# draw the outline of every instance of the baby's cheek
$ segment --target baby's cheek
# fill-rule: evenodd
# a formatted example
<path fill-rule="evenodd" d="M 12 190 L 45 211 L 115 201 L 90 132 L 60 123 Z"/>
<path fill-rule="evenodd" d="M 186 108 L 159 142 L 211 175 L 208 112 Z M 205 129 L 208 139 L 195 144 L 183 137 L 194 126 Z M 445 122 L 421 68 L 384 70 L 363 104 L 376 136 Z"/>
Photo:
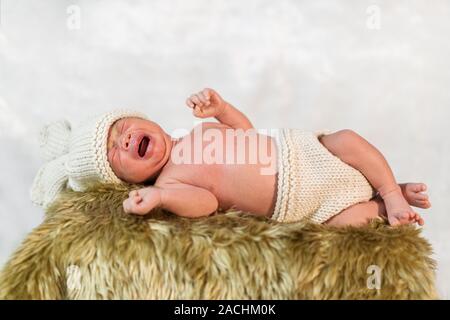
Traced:
<path fill-rule="evenodd" d="M 116 176 L 120 178 L 121 174 L 121 169 L 113 159 L 108 158 L 108 162 L 109 162 L 111 168 Z"/>
<path fill-rule="evenodd" d="M 139 165 L 136 161 L 132 159 L 128 159 L 125 157 L 123 157 L 121 162 L 120 173 L 121 171 L 123 177 L 125 178 L 137 174 L 135 173 L 139 173 L 141 171 Z"/>

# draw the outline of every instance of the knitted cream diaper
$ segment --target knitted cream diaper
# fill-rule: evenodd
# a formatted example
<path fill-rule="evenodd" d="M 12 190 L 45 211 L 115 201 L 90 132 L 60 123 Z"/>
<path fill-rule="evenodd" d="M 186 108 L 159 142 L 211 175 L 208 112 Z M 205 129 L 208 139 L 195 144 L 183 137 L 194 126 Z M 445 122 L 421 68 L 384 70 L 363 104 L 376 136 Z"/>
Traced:
<path fill-rule="evenodd" d="M 277 185 L 277 197 L 274 212 L 271 218 L 281 222 L 292 222 L 305 219 L 317 223 L 322 223 L 354 204 L 370 200 L 374 195 L 374 190 L 363 175 L 359 171 L 348 165 L 335 156 L 322 145 L 318 138 L 325 133 L 317 133 L 307 132 L 296 129 L 281 129 L 275 139 L 278 148 L 277 161 L 278 170 Z"/>

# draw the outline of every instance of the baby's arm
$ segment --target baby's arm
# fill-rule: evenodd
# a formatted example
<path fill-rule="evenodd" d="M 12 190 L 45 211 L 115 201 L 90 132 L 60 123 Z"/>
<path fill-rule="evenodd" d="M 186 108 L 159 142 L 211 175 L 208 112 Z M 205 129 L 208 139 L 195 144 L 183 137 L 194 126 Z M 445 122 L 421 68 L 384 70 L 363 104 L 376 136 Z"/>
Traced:
<path fill-rule="evenodd" d="M 125 212 L 141 215 L 145 215 L 155 208 L 160 207 L 180 216 L 189 217 L 199 217 L 209 215 L 217 210 L 218 206 L 217 198 L 209 191 L 205 189 L 182 183 L 171 183 L 158 186 L 152 186 L 130 192 L 129 198 L 125 200 L 123 204 Z"/>
<path fill-rule="evenodd" d="M 192 95 L 186 100 L 186 104 L 191 108 L 193 108 L 194 115 L 201 118 L 214 117 L 220 122 L 235 129 L 243 129 L 245 130 L 254 128 L 249 119 L 240 111 L 224 100 L 221 97 L 217 92 L 212 89 L 206 88 L 204 90 Z"/>

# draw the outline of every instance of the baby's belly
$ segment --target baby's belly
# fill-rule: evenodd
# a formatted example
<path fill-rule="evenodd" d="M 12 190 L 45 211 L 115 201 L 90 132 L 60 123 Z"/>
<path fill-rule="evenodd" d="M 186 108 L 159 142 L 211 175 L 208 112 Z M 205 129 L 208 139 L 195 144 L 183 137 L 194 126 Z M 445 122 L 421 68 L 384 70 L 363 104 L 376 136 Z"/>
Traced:
<path fill-rule="evenodd" d="M 219 208 L 225 210 L 232 208 L 264 216 L 270 216 L 273 212 L 275 204 L 276 190 L 276 174 L 261 174 L 258 166 L 241 165 L 241 167 L 235 166 L 229 166 L 225 168 L 224 175 L 214 191 L 219 203 Z"/>
<path fill-rule="evenodd" d="M 205 134 L 219 133 L 214 141 L 219 143 L 214 145 L 205 139 L 199 140 L 192 134 L 179 145 L 180 152 L 174 153 L 182 155 L 184 159 L 190 160 L 190 165 L 185 162 L 173 165 L 173 174 L 184 182 L 207 189 L 215 195 L 219 203 L 219 208 L 225 210 L 232 208 L 265 216 L 271 215 L 274 209 L 276 193 L 276 172 L 277 168 L 276 157 L 277 153 L 275 141 L 272 137 L 264 135 L 248 136 L 244 139 L 241 133 L 234 130 L 226 132 L 225 128 L 215 128 L 215 130 Z"/>
<path fill-rule="evenodd" d="M 276 157 L 276 147 L 273 138 L 262 135 L 258 135 L 258 143 L 246 143 L 240 146 L 235 144 L 234 153 L 231 157 L 230 153 L 224 150 L 224 164 L 216 164 L 203 168 L 211 173 L 197 176 L 200 177 L 216 177 L 211 186 L 211 190 L 215 195 L 218 200 L 220 209 L 226 210 L 232 208 L 265 216 L 270 216 L 273 212 L 275 204 L 276 190 L 276 172 L 277 168 Z"/>

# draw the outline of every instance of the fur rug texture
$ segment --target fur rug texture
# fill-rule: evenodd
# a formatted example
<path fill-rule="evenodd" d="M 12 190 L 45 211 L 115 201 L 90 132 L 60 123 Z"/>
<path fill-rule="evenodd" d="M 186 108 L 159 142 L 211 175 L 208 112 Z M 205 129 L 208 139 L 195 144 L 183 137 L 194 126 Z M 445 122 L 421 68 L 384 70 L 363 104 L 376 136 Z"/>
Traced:
<path fill-rule="evenodd" d="M 199 219 L 182 218 L 160 210 L 144 217 L 124 214 L 121 203 L 136 186 L 118 186 L 100 185 L 85 193 L 69 192 L 63 194 L 58 202 L 47 211 L 45 221 L 30 233 L 3 268 L 0 277 L 0 298 L 5 299 L 433 299 L 437 298 L 435 286 L 435 263 L 430 257 L 432 250 L 428 242 L 420 236 L 420 230 L 411 225 L 394 229 L 377 220 L 368 226 L 359 228 L 351 227 L 340 229 L 322 225 L 302 223 L 285 224 L 235 211 L 230 211 Z"/>

